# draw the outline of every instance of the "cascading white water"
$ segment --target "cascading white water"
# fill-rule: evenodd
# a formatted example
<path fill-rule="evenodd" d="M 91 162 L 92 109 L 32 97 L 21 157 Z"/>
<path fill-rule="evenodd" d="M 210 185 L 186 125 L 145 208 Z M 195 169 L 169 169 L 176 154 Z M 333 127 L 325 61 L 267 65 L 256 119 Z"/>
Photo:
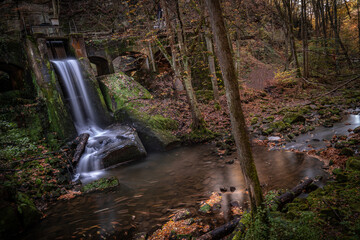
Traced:
<path fill-rule="evenodd" d="M 94 144 L 100 136 L 101 137 L 114 138 L 111 133 L 98 127 L 96 116 L 91 105 L 89 93 L 81 73 L 81 69 L 77 60 L 73 59 L 67 59 L 63 60 L 56 60 L 52 61 L 63 82 L 63 86 L 69 101 L 74 121 L 78 134 L 85 133 L 89 133 L 88 145 Z M 94 171 L 99 170 L 101 167 L 100 161 L 94 156 L 99 149 L 96 147 L 87 147 L 80 160 L 77 169 L 77 175 L 75 178 L 79 177 L 80 175 L 89 176 L 96 174 Z M 92 171 L 92 174 L 88 173 Z"/>
<path fill-rule="evenodd" d="M 64 87 L 70 102 L 71 108 L 78 134 L 89 128 L 89 126 L 95 125 L 96 123 L 95 115 L 91 106 L 91 104 L 88 91 L 86 87 L 85 82 L 82 76 L 80 67 L 78 61 L 73 59 L 68 59 L 64 60 L 60 60 L 52 61 L 58 71 L 63 82 Z"/>

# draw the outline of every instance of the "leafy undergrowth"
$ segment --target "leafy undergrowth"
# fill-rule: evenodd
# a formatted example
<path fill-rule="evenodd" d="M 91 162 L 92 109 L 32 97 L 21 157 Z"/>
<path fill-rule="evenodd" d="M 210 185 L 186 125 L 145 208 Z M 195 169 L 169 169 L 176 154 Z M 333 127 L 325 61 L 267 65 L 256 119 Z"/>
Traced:
<path fill-rule="evenodd" d="M 278 194 L 271 191 L 267 194 L 265 208 L 258 211 L 253 220 L 250 213 L 245 213 L 242 217 L 241 223 L 244 224 L 243 230 L 234 233 L 232 239 L 315 239 L 357 239 L 360 234 L 360 168 L 360 157 L 358 151 L 354 151 L 360 146 L 357 143 L 360 135 L 354 134 L 348 138 L 344 137 L 334 137 L 333 142 L 338 148 L 330 147 L 324 150 L 319 150 L 316 154 L 327 159 L 330 164 L 330 170 L 332 177 L 323 188 L 319 188 L 311 193 L 305 198 L 296 198 L 292 203 L 288 203 L 281 211 L 277 211 L 277 206 L 272 204 L 274 199 Z M 339 146 L 347 147 L 348 151 L 352 151 L 352 157 L 345 156 L 339 148 Z"/>
<path fill-rule="evenodd" d="M 45 105 L 40 100 L 34 99 L 24 99 L 16 96 L 8 97 L 11 92 L 1 96 L 4 104 L 0 107 L 0 202 L 0 209 L 2 216 L 0 223 L 0 238 L 5 236 L 9 237 L 13 234 L 18 233 L 29 227 L 38 221 L 43 214 L 38 210 L 43 210 L 47 207 L 47 203 L 55 200 L 63 194 L 67 194 L 73 186 L 68 182 L 71 179 L 69 169 L 72 169 L 68 164 L 69 152 L 65 149 L 58 151 L 59 142 L 55 134 L 49 132 Z M 44 135 L 47 135 L 49 141 L 45 141 Z"/>
<path fill-rule="evenodd" d="M 336 177 L 334 181 L 329 182 L 324 188 L 320 188 L 309 194 L 308 198 L 298 198 L 288 205 L 280 212 L 273 210 L 269 208 L 260 210 L 256 214 L 255 221 L 252 221 L 250 214 L 245 214 L 241 222 L 245 225 L 245 231 L 236 233 L 234 240 L 239 239 L 331 239 L 358 239 L 360 232 L 360 206 L 359 202 L 360 196 L 360 168 L 350 164 L 348 168 L 343 170 L 334 171 Z M 358 165 L 360 160 L 356 159 Z"/>

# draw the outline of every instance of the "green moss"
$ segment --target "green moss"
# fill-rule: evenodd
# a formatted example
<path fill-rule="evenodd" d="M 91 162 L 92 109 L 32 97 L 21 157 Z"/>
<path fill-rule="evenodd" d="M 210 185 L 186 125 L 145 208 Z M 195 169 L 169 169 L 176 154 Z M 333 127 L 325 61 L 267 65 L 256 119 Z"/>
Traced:
<path fill-rule="evenodd" d="M 290 124 L 283 121 L 275 121 L 277 122 L 272 122 L 274 123 L 270 124 L 270 126 L 272 129 L 276 129 L 277 131 L 281 132 L 287 129 L 288 128 L 292 127 L 291 126 Z"/>
<path fill-rule="evenodd" d="M 25 227 L 29 226 L 33 224 L 39 220 L 41 215 L 39 211 L 37 209 L 33 201 L 25 194 L 24 193 L 18 192 L 16 196 L 16 202 L 18 207 L 18 211 L 22 217 L 22 220 Z"/>
<path fill-rule="evenodd" d="M 135 99 L 149 99 L 153 96 L 143 87 L 138 83 L 131 78 L 126 75 L 122 73 L 115 73 L 117 74 L 108 75 L 100 79 L 100 88 L 102 93 L 105 97 L 105 101 L 108 108 L 109 109 L 114 112 L 118 110 L 124 106 L 128 103 Z"/>
<path fill-rule="evenodd" d="M 351 170 L 351 169 L 360 171 L 360 161 L 359 157 L 352 157 L 348 159 L 346 163 L 346 169 Z"/>
<path fill-rule="evenodd" d="M 166 118 L 160 115 L 156 115 L 154 116 L 150 116 L 148 121 L 151 126 L 156 129 L 163 130 L 174 130 L 178 129 L 178 122 L 172 119 Z"/>
<path fill-rule="evenodd" d="M 214 99 L 213 91 L 211 90 L 197 90 L 195 94 L 196 94 L 196 96 L 197 100 L 201 102 L 208 103 L 209 101 Z"/>
<path fill-rule="evenodd" d="M 193 130 L 188 134 L 184 136 L 183 137 L 184 140 L 189 142 L 198 143 L 208 141 L 215 138 L 215 137 L 219 135 L 215 133 L 205 127 L 201 129 L 197 129 Z"/>
<path fill-rule="evenodd" d="M 100 179 L 85 185 L 86 186 L 83 186 L 81 190 L 84 192 L 90 192 L 98 190 L 103 190 L 108 188 L 112 188 L 117 186 L 120 184 L 118 179 L 115 177 L 110 177 L 108 178 L 102 178 Z"/>
<path fill-rule="evenodd" d="M 257 124 L 258 121 L 258 117 L 253 117 L 251 120 L 251 125 L 253 125 Z"/>
<path fill-rule="evenodd" d="M 209 213 L 211 209 L 211 206 L 208 204 L 206 204 L 202 206 L 199 210 L 201 212 L 205 213 Z"/>

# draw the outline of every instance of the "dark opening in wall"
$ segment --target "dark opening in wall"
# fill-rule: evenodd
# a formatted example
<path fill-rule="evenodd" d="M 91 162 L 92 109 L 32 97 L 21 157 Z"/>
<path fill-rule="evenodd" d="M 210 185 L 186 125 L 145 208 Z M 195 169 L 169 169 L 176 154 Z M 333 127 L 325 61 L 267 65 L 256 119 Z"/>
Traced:
<path fill-rule="evenodd" d="M 101 57 L 93 56 L 91 56 L 87 58 L 89 58 L 90 62 L 96 65 L 97 76 L 105 75 L 110 74 L 110 70 L 109 68 L 108 61 L 105 59 Z"/>
<path fill-rule="evenodd" d="M 0 92 L 5 92 L 15 90 L 19 90 L 23 88 L 24 82 L 24 70 L 21 68 L 17 66 L 12 64 L 2 63 L 0 61 Z"/>
<path fill-rule="evenodd" d="M 46 42 L 48 53 L 50 59 L 65 59 L 69 55 L 67 51 L 68 48 L 67 43 L 65 40 L 54 40 L 48 39 Z"/>

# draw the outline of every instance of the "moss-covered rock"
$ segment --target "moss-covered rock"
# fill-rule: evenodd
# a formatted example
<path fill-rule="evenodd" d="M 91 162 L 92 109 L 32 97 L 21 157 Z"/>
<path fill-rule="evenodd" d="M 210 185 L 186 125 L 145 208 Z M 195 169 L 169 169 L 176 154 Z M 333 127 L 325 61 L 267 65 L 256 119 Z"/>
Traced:
<path fill-rule="evenodd" d="M 17 209 L 21 216 L 23 225 L 25 228 L 32 225 L 36 223 L 40 220 L 41 214 L 37 209 L 34 203 L 30 197 L 23 193 L 19 192 L 18 192 L 16 196 Z"/>
<path fill-rule="evenodd" d="M 270 124 L 271 129 L 272 128 L 275 129 L 280 132 L 281 132 L 291 127 L 290 124 L 283 121 L 277 121 Z"/>
<path fill-rule="evenodd" d="M 342 149 L 341 148 L 340 155 L 349 156 L 353 156 L 354 152 L 352 149 L 346 147 Z"/>
<path fill-rule="evenodd" d="M 358 127 L 357 127 L 352 131 L 355 133 L 360 133 L 360 126 Z"/>
<path fill-rule="evenodd" d="M 110 177 L 108 178 L 102 178 L 95 181 L 87 184 L 82 187 L 81 191 L 87 193 L 99 190 L 102 190 L 112 188 L 119 186 L 119 180 L 115 177 Z"/>
<path fill-rule="evenodd" d="M 355 157 L 352 157 L 348 159 L 346 163 L 346 168 L 350 170 L 351 169 L 360 171 L 360 159 Z"/>
<path fill-rule="evenodd" d="M 167 150 L 178 145 L 179 141 L 170 131 L 177 129 L 178 123 L 172 119 L 166 118 L 160 115 L 150 115 L 144 112 L 138 111 L 139 106 L 132 102 L 132 100 L 143 99 L 150 99 L 152 96 L 145 88 L 128 76 L 122 73 L 115 73 L 117 74 L 108 75 L 99 79 L 101 88 L 108 108 L 115 113 L 115 118 L 117 122 L 130 124 L 135 127 L 141 140 L 147 151 L 160 151 Z"/>
<path fill-rule="evenodd" d="M 104 76 L 99 78 L 100 88 L 105 99 L 106 104 L 109 109 L 114 112 L 123 107 L 132 100 L 139 99 L 149 99 L 153 96 L 143 87 L 137 82 L 128 76 L 123 73 L 119 72 L 114 74 Z"/>
<path fill-rule="evenodd" d="M 307 120 L 305 118 L 302 114 L 298 113 L 294 113 L 290 112 L 288 113 L 284 116 L 283 121 L 286 123 L 292 124 L 297 123 L 301 123 L 299 122 L 303 123 Z"/>
<path fill-rule="evenodd" d="M 251 120 L 251 125 L 254 125 L 258 123 L 258 117 L 253 117 Z"/>
<path fill-rule="evenodd" d="M 139 111 L 135 107 L 127 106 L 122 108 L 115 113 L 115 117 L 119 122 L 130 124 L 135 127 L 141 140 L 147 151 L 161 151 L 168 150 L 178 145 L 179 141 L 171 132 L 177 124 L 174 120 L 173 120 L 158 116 L 155 117 Z M 165 125 L 160 124 L 158 123 L 165 122 Z"/>

